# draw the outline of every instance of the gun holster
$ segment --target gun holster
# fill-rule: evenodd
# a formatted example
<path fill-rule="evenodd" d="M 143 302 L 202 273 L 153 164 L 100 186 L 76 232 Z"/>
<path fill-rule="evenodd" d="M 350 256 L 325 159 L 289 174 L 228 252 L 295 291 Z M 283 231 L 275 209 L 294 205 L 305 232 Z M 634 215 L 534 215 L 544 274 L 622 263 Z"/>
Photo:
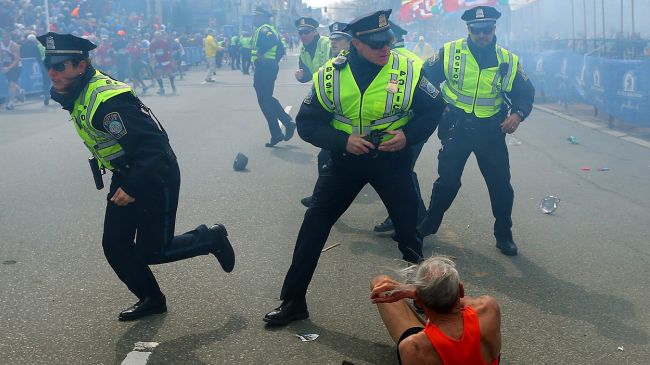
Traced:
<path fill-rule="evenodd" d="M 93 177 L 95 185 L 97 189 L 97 190 L 101 190 L 105 187 L 104 186 L 102 175 L 105 173 L 105 169 L 99 165 L 98 160 L 94 157 L 90 157 L 88 160 Z"/>

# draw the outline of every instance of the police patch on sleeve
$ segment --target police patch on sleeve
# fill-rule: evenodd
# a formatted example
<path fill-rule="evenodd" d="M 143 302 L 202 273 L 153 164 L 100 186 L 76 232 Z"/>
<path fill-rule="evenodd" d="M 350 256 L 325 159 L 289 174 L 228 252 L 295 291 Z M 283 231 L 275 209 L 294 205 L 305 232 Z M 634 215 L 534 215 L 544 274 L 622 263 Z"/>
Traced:
<path fill-rule="evenodd" d="M 439 95 L 439 90 L 431 83 L 430 83 L 426 77 L 422 76 L 419 84 L 419 88 L 434 99 Z"/>
<path fill-rule="evenodd" d="M 119 139 L 128 133 L 119 113 L 117 112 L 111 112 L 106 115 L 103 120 L 103 125 L 106 131 L 110 134 L 117 139 Z"/>
<path fill-rule="evenodd" d="M 304 104 L 310 105 L 314 96 L 315 92 L 313 86 L 309 91 L 307 95 L 303 101 Z"/>
<path fill-rule="evenodd" d="M 434 55 L 427 59 L 428 66 L 433 66 L 434 63 L 440 58 L 440 54 L 439 50 L 435 52 Z"/>

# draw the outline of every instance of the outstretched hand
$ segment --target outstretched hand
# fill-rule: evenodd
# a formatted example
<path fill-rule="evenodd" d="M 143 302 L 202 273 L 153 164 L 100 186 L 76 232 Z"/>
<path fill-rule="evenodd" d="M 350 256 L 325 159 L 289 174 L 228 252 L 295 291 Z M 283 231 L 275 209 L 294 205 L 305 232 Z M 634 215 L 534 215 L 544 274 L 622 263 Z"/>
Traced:
<path fill-rule="evenodd" d="M 382 303 L 390 303 L 398 301 L 402 299 L 415 299 L 415 286 L 408 284 L 404 284 L 386 276 L 374 282 L 373 285 L 370 297 L 371 301 L 375 304 Z"/>

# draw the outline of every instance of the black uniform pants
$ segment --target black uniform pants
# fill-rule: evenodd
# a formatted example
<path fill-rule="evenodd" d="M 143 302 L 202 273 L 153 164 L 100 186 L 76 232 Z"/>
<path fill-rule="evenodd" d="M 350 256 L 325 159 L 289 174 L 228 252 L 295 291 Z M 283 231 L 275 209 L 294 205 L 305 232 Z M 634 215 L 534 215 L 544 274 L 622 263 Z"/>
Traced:
<path fill-rule="evenodd" d="M 232 70 L 239 69 L 240 67 L 240 61 L 239 48 L 235 46 L 230 46 L 229 53 L 231 61 L 231 68 Z"/>
<path fill-rule="evenodd" d="M 249 48 L 242 48 L 241 53 L 241 69 L 244 75 L 245 74 L 249 74 L 249 72 L 251 64 L 251 49 Z"/>
<path fill-rule="evenodd" d="M 277 138 L 282 136 L 282 132 L 278 124 L 278 119 L 285 127 L 291 123 L 291 118 L 284 110 L 281 104 L 273 95 L 275 82 L 279 69 L 277 62 L 273 60 L 257 60 L 255 63 L 255 70 L 253 84 L 259 105 L 268 125 L 269 130 L 272 138 Z"/>
<path fill-rule="evenodd" d="M 495 217 L 494 234 L 497 239 L 512 239 L 511 229 L 512 225 L 511 216 L 514 198 L 514 192 L 510 182 L 510 177 L 509 157 L 504 134 L 500 129 L 500 123 L 504 120 L 500 115 L 492 119 L 459 120 L 450 113 L 446 113 L 439 127 L 439 134 L 442 145 L 438 157 L 438 170 L 439 178 L 434 182 L 430 204 L 425 220 L 436 232 L 442 220 L 444 214 L 451 205 L 461 187 L 461 176 L 468 157 L 473 152 L 476 157 L 479 168 L 485 180 L 489 193 L 493 215 Z"/>
<path fill-rule="evenodd" d="M 157 296 L 161 294 L 160 288 L 148 265 L 166 263 L 211 253 L 213 242 L 210 231 L 204 224 L 194 230 L 174 237 L 175 222 L 180 183 L 180 171 L 175 163 L 164 183 L 153 186 L 145 193 L 140 194 L 133 203 L 121 207 L 110 202 L 110 198 L 122 184 L 120 174 L 113 174 L 105 216 L 102 244 L 106 259 L 121 281 L 125 283 L 129 290 L 140 299 L 150 296 Z"/>
<path fill-rule="evenodd" d="M 411 178 L 411 156 L 408 149 L 395 153 L 381 153 L 376 159 L 369 156 L 333 155 L 326 168 L 321 170 L 314 190 L 312 206 L 306 211 L 297 239 L 290 268 L 285 278 L 281 294 L 283 300 L 305 297 L 307 289 L 317 265 L 319 257 L 333 225 L 347 209 L 364 186 L 369 183 L 376 190 L 394 221 L 398 247 L 402 253 L 404 260 L 414 263 L 422 261 L 422 241 L 416 230 L 417 208 L 417 198 Z"/>

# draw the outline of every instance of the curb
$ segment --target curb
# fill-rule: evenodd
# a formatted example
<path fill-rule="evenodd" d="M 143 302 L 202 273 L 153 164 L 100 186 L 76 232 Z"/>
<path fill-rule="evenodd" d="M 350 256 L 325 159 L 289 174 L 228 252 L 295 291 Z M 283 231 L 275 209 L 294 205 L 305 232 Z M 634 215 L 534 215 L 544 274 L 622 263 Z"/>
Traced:
<path fill-rule="evenodd" d="M 595 123 L 583 120 L 543 106 L 533 105 L 534 108 L 561 118 L 601 132 L 628 142 L 645 148 L 650 149 L 650 142 L 636 137 L 630 136 L 625 133 L 607 128 Z"/>

